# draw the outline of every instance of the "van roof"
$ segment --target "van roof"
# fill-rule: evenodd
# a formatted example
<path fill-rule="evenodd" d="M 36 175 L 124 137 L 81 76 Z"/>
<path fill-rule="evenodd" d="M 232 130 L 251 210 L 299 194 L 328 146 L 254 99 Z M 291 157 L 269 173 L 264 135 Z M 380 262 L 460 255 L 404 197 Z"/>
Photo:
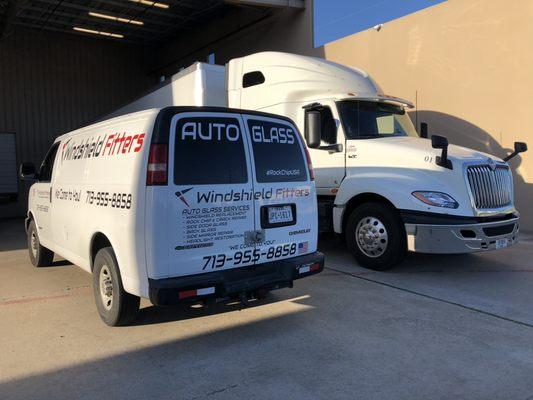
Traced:
<path fill-rule="evenodd" d="M 109 125 L 115 123 L 119 120 L 131 120 L 136 118 L 145 117 L 149 115 L 158 113 L 161 109 L 157 108 L 153 108 L 119 116 L 102 121 L 79 128 L 61 135 L 56 138 L 56 141 L 60 140 L 64 138 L 73 136 L 87 132 L 89 130 L 97 128 L 104 128 Z"/>

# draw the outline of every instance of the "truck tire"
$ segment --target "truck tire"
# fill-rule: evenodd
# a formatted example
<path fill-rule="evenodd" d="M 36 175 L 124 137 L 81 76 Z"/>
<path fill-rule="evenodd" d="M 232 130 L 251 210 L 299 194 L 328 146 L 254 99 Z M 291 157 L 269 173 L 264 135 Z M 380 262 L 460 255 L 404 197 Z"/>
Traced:
<path fill-rule="evenodd" d="M 131 323 L 136 317 L 139 310 L 140 298 L 126 292 L 123 287 L 117 261 L 112 247 L 106 247 L 99 250 L 94 260 L 93 277 L 93 290 L 96 303 L 97 309 L 102 320 L 109 326 L 122 326 Z"/>
<path fill-rule="evenodd" d="M 27 241 L 29 253 L 30 260 L 33 266 L 37 268 L 51 265 L 54 257 L 54 253 L 50 250 L 41 245 L 39 240 L 36 223 L 32 220 L 28 226 L 27 235 Z"/>
<path fill-rule="evenodd" d="M 365 203 L 359 206 L 352 211 L 347 222 L 345 233 L 347 246 L 360 265 L 369 269 L 381 271 L 388 270 L 402 262 L 406 255 L 407 251 L 405 233 L 402 222 L 395 209 L 383 203 Z"/>

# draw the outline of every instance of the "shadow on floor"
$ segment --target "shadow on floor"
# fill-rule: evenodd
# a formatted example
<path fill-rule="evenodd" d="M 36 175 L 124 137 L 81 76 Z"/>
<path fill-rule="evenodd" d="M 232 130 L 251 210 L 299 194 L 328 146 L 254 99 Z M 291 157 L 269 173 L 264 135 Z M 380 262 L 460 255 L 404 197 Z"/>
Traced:
<path fill-rule="evenodd" d="M 232 322 L 236 325 L 226 328 L 217 328 L 213 331 L 158 344 L 80 363 L 23 378 L 0 383 L 0 393 L 10 399 L 85 399 L 106 392 L 106 397 L 135 399 L 156 398 L 180 399 L 205 398 L 213 389 L 213 385 L 220 385 L 223 390 L 229 384 L 234 384 L 235 369 L 241 369 L 246 374 L 247 366 L 255 363 L 278 364 L 297 366 L 297 349 L 289 346 L 301 329 L 301 312 L 309 313 L 314 308 L 302 308 L 298 311 L 278 316 L 267 316 L 258 321 Z M 155 311 L 153 307 L 145 309 L 141 318 L 146 324 L 156 318 L 161 323 L 161 316 L 170 320 L 196 318 L 195 313 L 171 307 Z M 279 353 L 275 354 L 270 349 L 274 340 L 284 344 L 278 347 Z M 121 329 L 125 335 L 130 327 L 108 329 Z M 309 298 L 302 302 L 308 306 Z M 176 325 L 177 329 L 186 324 Z M 242 380 L 235 385 L 242 385 Z"/>
<path fill-rule="evenodd" d="M 196 318 L 222 314 L 246 309 L 250 309 L 285 300 L 270 292 L 264 299 L 254 299 L 249 302 L 247 306 L 243 306 L 238 300 L 230 300 L 212 304 L 205 305 L 201 304 L 184 304 L 172 306 L 164 306 L 162 307 L 150 305 L 141 309 L 137 318 L 131 325 L 136 326 L 159 324 Z"/>

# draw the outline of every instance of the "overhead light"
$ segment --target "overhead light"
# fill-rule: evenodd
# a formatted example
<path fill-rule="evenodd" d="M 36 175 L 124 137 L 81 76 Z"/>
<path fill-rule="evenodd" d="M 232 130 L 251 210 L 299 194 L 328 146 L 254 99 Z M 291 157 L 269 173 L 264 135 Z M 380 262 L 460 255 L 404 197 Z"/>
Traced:
<path fill-rule="evenodd" d="M 152 7 L 162 8 L 163 9 L 168 9 L 170 5 L 163 3 L 146 0 L 129 0 L 136 3 L 138 3 Z"/>
<path fill-rule="evenodd" d="M 80 32 L 87 33 L 116 38 L 120 38 L 120 39 L 124 38 L 124 35 L 120 34 L 106 32 L 102 31 L 98 31 L 84 28 L 77 27 L 73 27 L 73 30 Z"/>
<path fill-rule="evenodd" d="M 93 12 L 92 12 L 87 13 L 91 16 L 119 22 L 128 23 L 136 25 L 144 25 L 144 22 L 136 20 L 129 19 L 118 17 L 112 16 L 110 15 Z"/>

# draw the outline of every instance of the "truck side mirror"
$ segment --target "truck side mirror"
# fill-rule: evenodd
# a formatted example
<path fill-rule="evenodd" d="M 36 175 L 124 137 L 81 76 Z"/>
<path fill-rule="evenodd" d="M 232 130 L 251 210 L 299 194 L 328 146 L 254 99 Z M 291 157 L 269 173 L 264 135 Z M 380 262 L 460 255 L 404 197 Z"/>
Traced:
<path fill-rule="evenodd" d="M 515 142 L 514 145 L 514 150 L 518 153 L 526 152 L 528 149 L 527 144 L 524 142 Z"/>
<path fill-rule="evenodd" d="M 433 135 L 431 138 L 431 143 L 433 148 L 440 149 L 447 149 L 447 148 L 449 144 L 447 138 L 443 136 L 437 135 Z"/>
<path fill-rule="evenodd" d="M 319 148 L 321 141 L 321 120 L 322 116 L 320 111 L 316 110 L 306 110 L 305 115 L 304 130 L 304 134 L 307 145 L 310 148 Z"/>
<path fill-rule="evenodd" d="M 514 145 L 514 151 L 510 154 L 504 158 L 505 163 L 506 162 L 513 158 L 520 153 L 528 151 L 527 144 L 523 142 L 515 142 Z"/>
<path fill-rule="evenodd" d="M 442 149 L 442 155 L 436 157 L 436 164 L 444 168 L 453 169 L 453 166 L 451 162 L 447 157 L 447 152 L 449 143 L 447 137 L 437 135 L 433 135 L 431 138 L 432 147 L 438 149 Z"/>
<path fill-rule="evenodd" d="M 19 175 L 21 180 L 27 180 L 32 181 L 37 180 L 36 172 L 36 168 L 34 164 L 30 162 L 22 162 L 19 168 Z"/>
<path fill-rule="evenodd" d="M 420 137 L 423 138 L 428 138 L 428 124 L 424 122 L 422 122 L 420 126 Z"/>

